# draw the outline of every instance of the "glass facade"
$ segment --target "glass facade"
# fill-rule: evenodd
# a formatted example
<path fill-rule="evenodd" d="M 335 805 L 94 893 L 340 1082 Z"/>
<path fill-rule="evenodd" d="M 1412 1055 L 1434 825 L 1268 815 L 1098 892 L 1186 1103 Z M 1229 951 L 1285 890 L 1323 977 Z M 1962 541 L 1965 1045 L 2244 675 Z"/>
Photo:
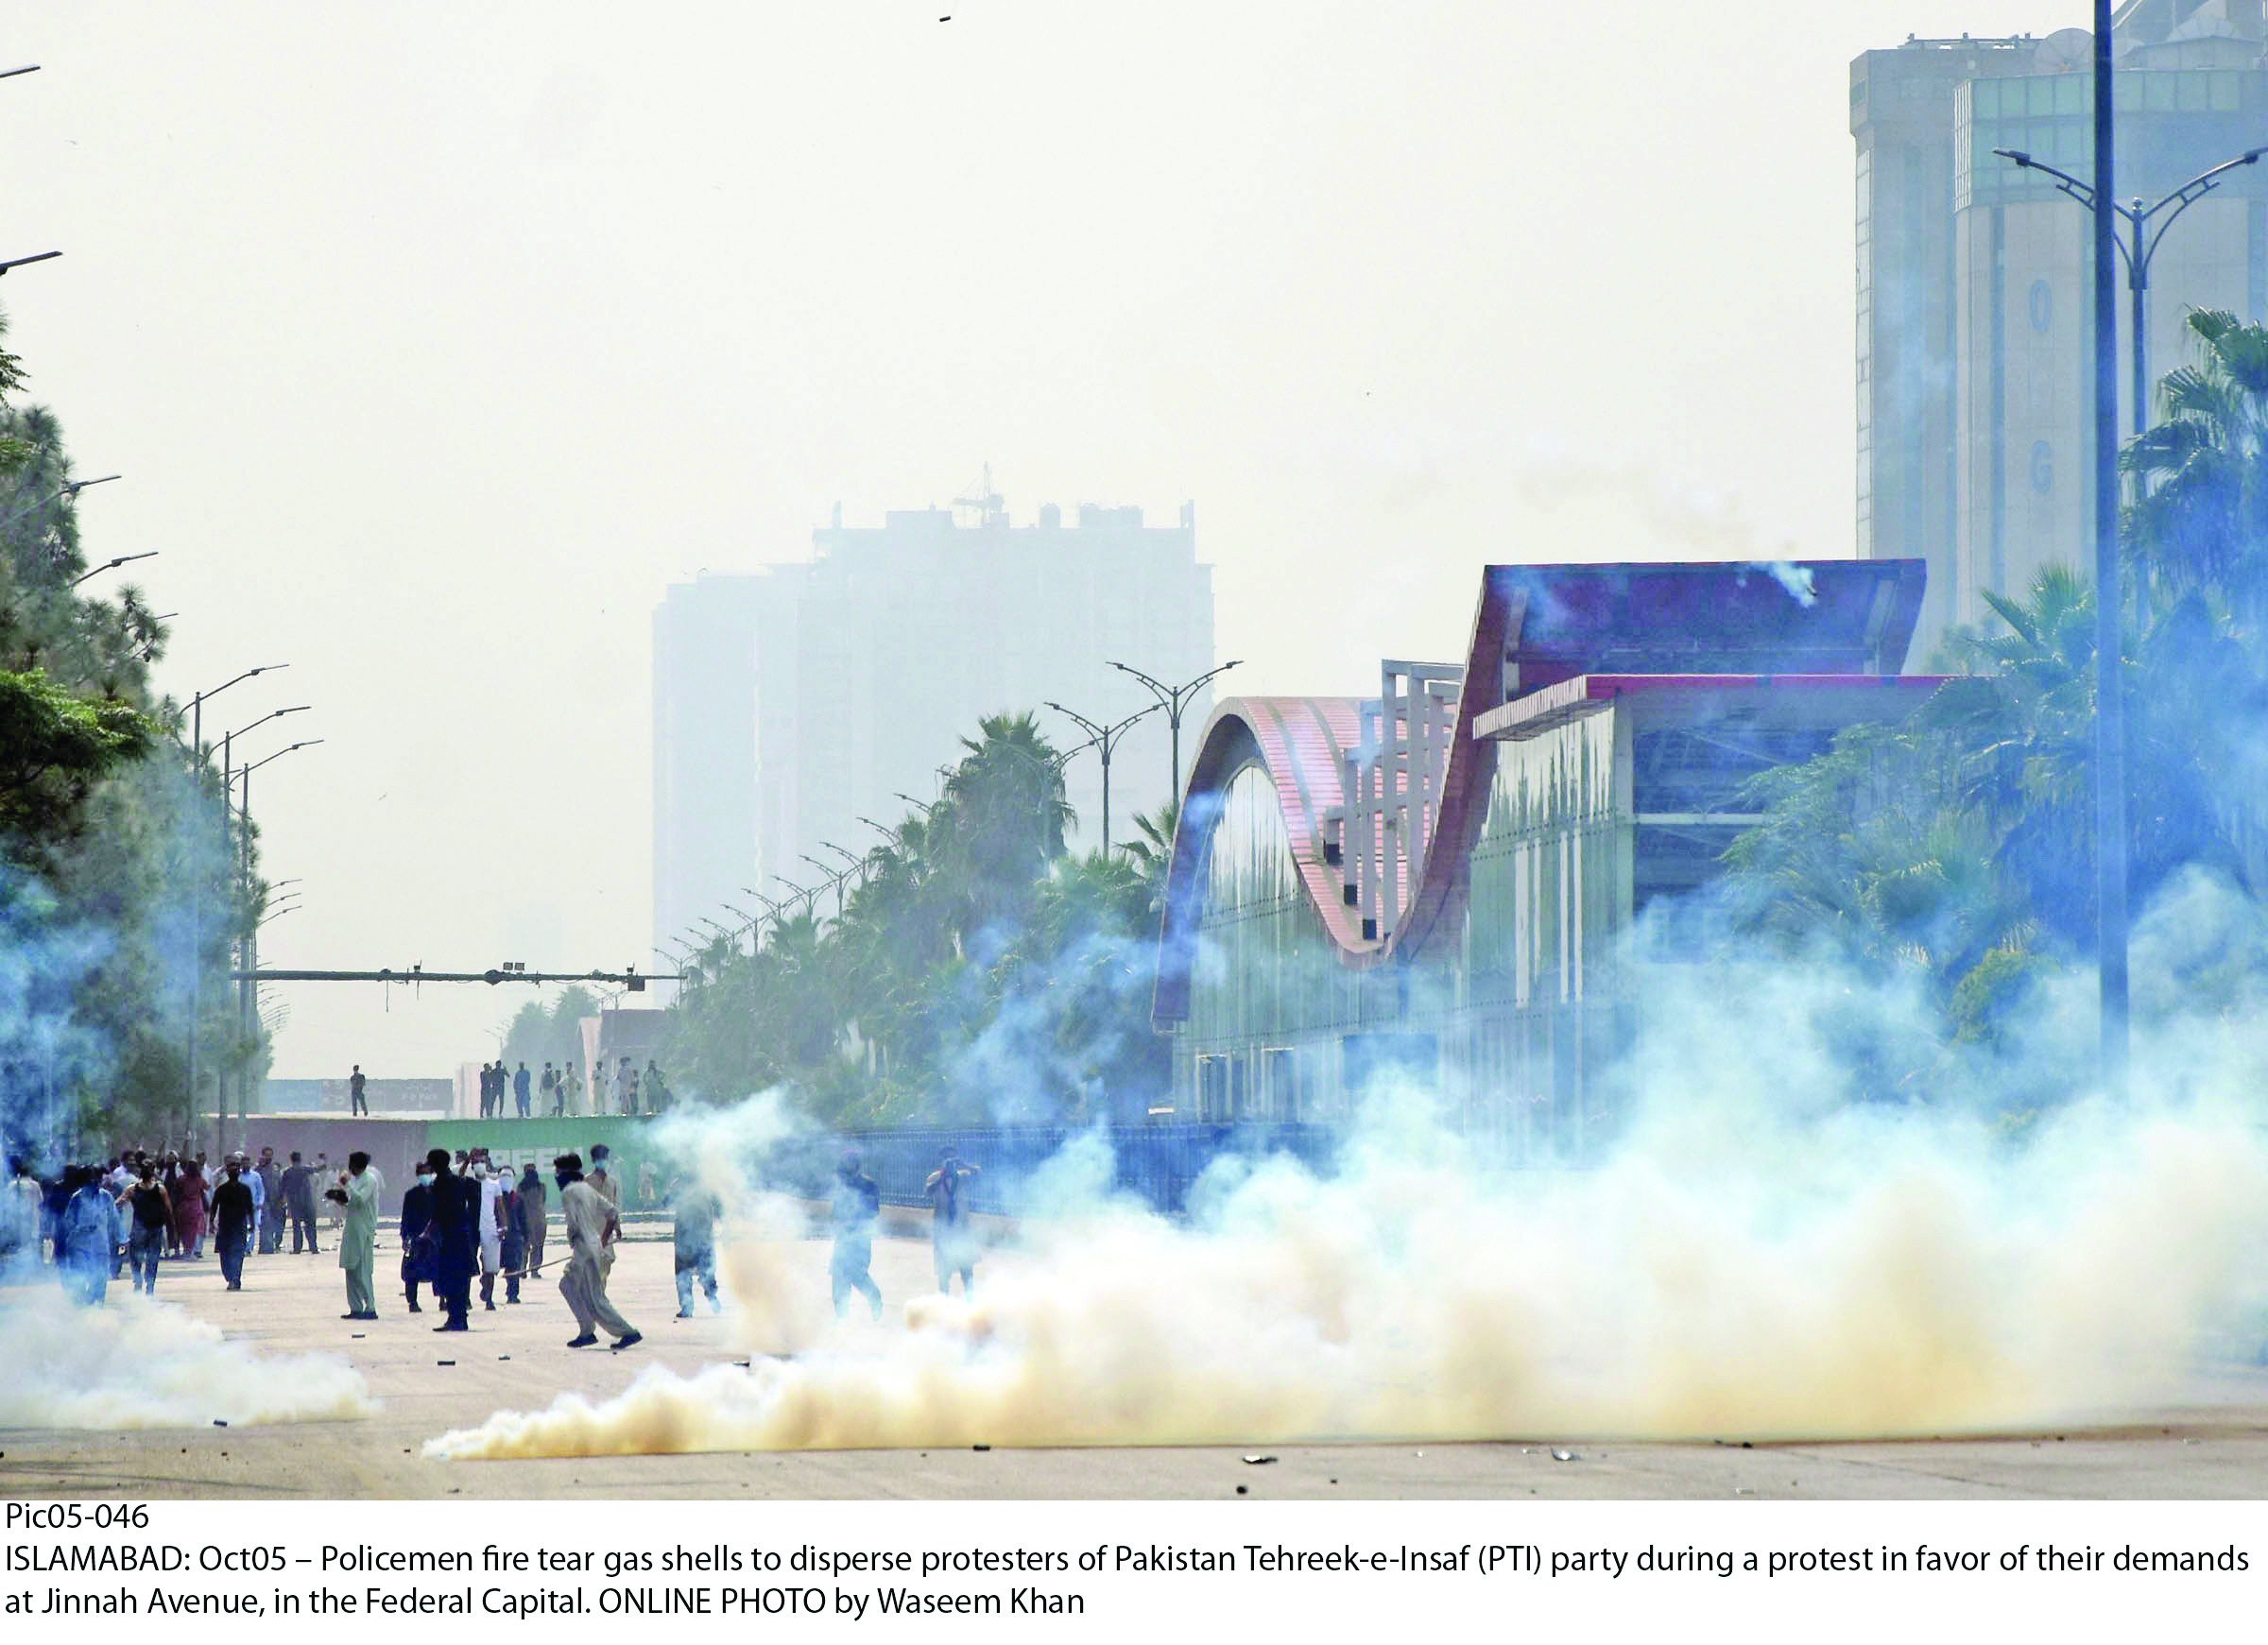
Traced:
<path fill-rule="evenodd" d="M 1645 975 L 1666 959 L 1686 965 L 1707 957 L 1693 934 L 1634 942 L 1675 922 L 1639 918 L 1650 899 L 1693 890 L 1720 874 L 1722 851 L 1746 819 L 1736 808 L 1744 784 L 1761 771 L 1819 752 L 1841 716 L 1813 713 L 1778 724 L 1743 712 L 1692 712 L 1690 701 L 1624 697 L 1518 740 L 1495 741 L 1485 812 L 1467 861 L 1463 898 L 1419 947 L 1366 968 L 1349 964 L 1310 899 L 1273 780 L 1255 750 L 1223 785 L 1221 813 L 1198 871 L 1205 891 L 1186 1019 L 1175 1031 L 1175 1118 L 1211 1121 L 1339 1119 L 1369 1080 L 1406 1078 L 1440 1094 L 1468 1138 L 1505 1164 L 1580 1159 L 1611 1137 L 1621 1105 L 1614 1081 L 1641 1028 Z"/>
<path fill-rule="evenodd" d="M 2053 180 L 1999 157 L 1995 149 L 2016 149 L 2089 181 L 2092 154 L 2092 76 L 2073 74 L 1977 79 L 1960 87 L 1955 99 L 1955 209 L 2049 198 L 2056 192 Z M 2113 89 L 2121 126 L 2120 193 L 2156 194 L 2258 143 L 2258 135 L 2246 135 L 2268 108 L 2268 73 L 2226 69 L 2121 70 Z M 2145 180 L 2139 186 L 2126 180 L 2137 174 Z"/>

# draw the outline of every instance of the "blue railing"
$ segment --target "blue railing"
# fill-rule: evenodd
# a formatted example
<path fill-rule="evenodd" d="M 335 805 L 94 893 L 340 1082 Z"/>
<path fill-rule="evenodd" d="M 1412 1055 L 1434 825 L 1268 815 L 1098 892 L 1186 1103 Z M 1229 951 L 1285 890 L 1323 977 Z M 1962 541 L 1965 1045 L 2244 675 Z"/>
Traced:
<path fill-rule="evenodd" d="M 1168 1215 L 1185 1210 L 1189 1191 L 1212 1162 L 1227 1156 L 1256 1161 L 1280 1154 L 1320 1172 L 1331 1168 L 1343 1132 L 1339 1127 L 1286 1123 L 1119 1126 L 1088 1128 L 902 1129 L 847 1133 L 776 1150 L 766 1167 L 774 1187 L 811 1197 L 824 1197 L 843 1150 L 855 1147 L 887 1204 L 926 1206 L 924 1184 L 949 1149 L 979 1172 L 964 1190 L 964 1202 L 975 1211 L 1015 1216 L 1032 1208 L 1034 1179 L 1074 1140 L 1093 1136 L 1108 1147 L 1112 1187 Z"/>

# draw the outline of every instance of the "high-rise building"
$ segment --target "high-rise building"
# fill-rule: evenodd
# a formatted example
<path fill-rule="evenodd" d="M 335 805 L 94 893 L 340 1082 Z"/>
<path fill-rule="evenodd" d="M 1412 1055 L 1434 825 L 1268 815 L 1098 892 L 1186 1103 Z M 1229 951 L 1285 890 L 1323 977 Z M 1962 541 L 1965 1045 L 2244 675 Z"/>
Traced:
<path fill-rule="evenodd" d="M 703 916 L 723 919 L 725 902 L 747 903 L 739 889 L 748 882 L 757 834 L 755 699 L 752 676 L 757 613 L 765 580 L 759 575 L 701 574 L 694 582 L 671 587 L 653 617 L 653 909 L 656 944 L 663 946 Z"/>
<path fill-rule="evenodd" d="M 1927 560 L 1930 591 L 1912 658 L 1923 667 L 1949 627 L 1987 617 L 1980 591 L 2019 593 L 2048 562 L 2092 566 L 2092 219 L 2044 170 L 2022 167 L 1994 150 L 2019 150 L 2084 180 L 2092 176 L 2091 34 L 2075 29 L 2039 38 L 1919 40 L 1860 56 L 1851 66 L 1851 129 L 1857 143 L 1858 555 Z M 2262 0 L 2128 0 L 2115 16 L 2118 197 L 2155 200 L 2224 160 L 2268 144 L 2268 16 Z M 2226 308 L 2252 321 L 2268 317 L 2268 164 L 2240 168 L 2180 214 L 2150 266 L 2146 352 L 2153 380 L 2187 357 L 2186 315 L 2191 308 Z M 2130 366 L 2127 292 L 2122 279 L 2119 377 L 2123 394 Z"/>
<path fill-rule="evenodd" d="M 1052 505 L 1020 526 L 989 494 L 972 507 L 888 512 L 879 527 L 832 525 L 814 533 L 814 559 L 673 588 L 656 616 L 655 908 L 657 941 L 665 942 L 703 917 L 734 924 L 724 904 L 751 907 L 743 885 L 782 897 L 782 880 L 810 886 L 838 846 L 856 855 L 880 841 L 861 817 L 891 822 L 908 813 L 901 792 L 928 802 L 985 715 L 1034 711 L 1058 749 L 1085 742 L 1085 733 L 1041 706 L 1051 698 L 1099 721 L 1124 718 L 1153 700 L 1141 684 L 1107 665 L 1121 661 L 1176 684 L 1213 663 L 1211 569 L 1196 560 L 1194 505 L 1170 526 L 1146 525 L 1140 508 L 1082 505 L 1069 521 Z M 1114 747 L 1109 797 L 1113 841 L 1131 838 L 1133 817 L 1169 797 L 1169 733 L 1162 714 L 1153 714 Z M 1092 749 L 1073 756 L 1063 773 L 1081 848 L 1100 844 L 1103 774 Z M 1210 705 L 1203 697 L 1184 711 L 1185 756 Z"/>

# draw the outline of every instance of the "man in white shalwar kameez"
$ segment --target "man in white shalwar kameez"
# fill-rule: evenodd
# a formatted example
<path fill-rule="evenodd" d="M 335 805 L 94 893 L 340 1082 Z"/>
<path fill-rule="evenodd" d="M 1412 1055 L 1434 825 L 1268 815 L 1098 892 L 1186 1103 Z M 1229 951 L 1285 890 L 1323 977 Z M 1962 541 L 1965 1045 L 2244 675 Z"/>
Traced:
<path fill-rule="evenodd" d="M 642 1334 L 618 1313 L 609 1298 L 602 1255 L 620 1225 L 614 1208 L 582 1177 L 580 1157 L 572 1153 L 555 1159 L 555 1171 L 571 1253 L 559 1288 L 577 1322 L 577 1334 L 567 1345 L 579 1348 L 597 1342 L 596 1327 L 616 1335 L 615 1349 L 627 1348 L 642 1340 Z"/>

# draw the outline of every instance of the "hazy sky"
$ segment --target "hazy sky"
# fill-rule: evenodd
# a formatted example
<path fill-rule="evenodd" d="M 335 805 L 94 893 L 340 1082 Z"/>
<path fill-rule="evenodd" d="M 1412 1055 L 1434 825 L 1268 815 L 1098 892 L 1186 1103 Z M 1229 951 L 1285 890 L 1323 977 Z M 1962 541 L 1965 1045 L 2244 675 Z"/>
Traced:
<path fill-rule="evenodd" d="M 325 737 L 253 780 L 269 876 L 303 879 L 303 906 L 267 930 L 263 959 L 295 967 L 648 966 L 649 612 L 670 580 L 799 557 L 837 500 L 852 523 L 962 492 L 988 460 L 1018 520 L 1045 501 L 1196 506 L 1234 688 L 1375 691 L 1378 657 L 1457 657 L 1486 561 L 1852 552 L 1852 55 L 1919 34 L 2043 32 L 2088 21 L 2085 4 L 2038 0 L 1634 0 L 1621 5 L 889 3 L 770 5 L 159 4 L 39 0 L 13 9 L 0 56 L 43 71 L 0 84 L 9 189 L 0 256 L 64 249 L 0 286 L 36 394 L 62 415 L 81 472 L 125 472 L 81 506 L 89 557 L 160 549 L 142 579 L 158 609 L 180 612 L 162 681 L 184 696 L 261 661 L 294 665 L 218 699 L 211 735 L 291 702 L 316 708 L 256 732 L 251 754 Z M 330 986 L 292 989 L 278 1073 L 437 1074 L 484 1054 L 519 992 Z"/>

